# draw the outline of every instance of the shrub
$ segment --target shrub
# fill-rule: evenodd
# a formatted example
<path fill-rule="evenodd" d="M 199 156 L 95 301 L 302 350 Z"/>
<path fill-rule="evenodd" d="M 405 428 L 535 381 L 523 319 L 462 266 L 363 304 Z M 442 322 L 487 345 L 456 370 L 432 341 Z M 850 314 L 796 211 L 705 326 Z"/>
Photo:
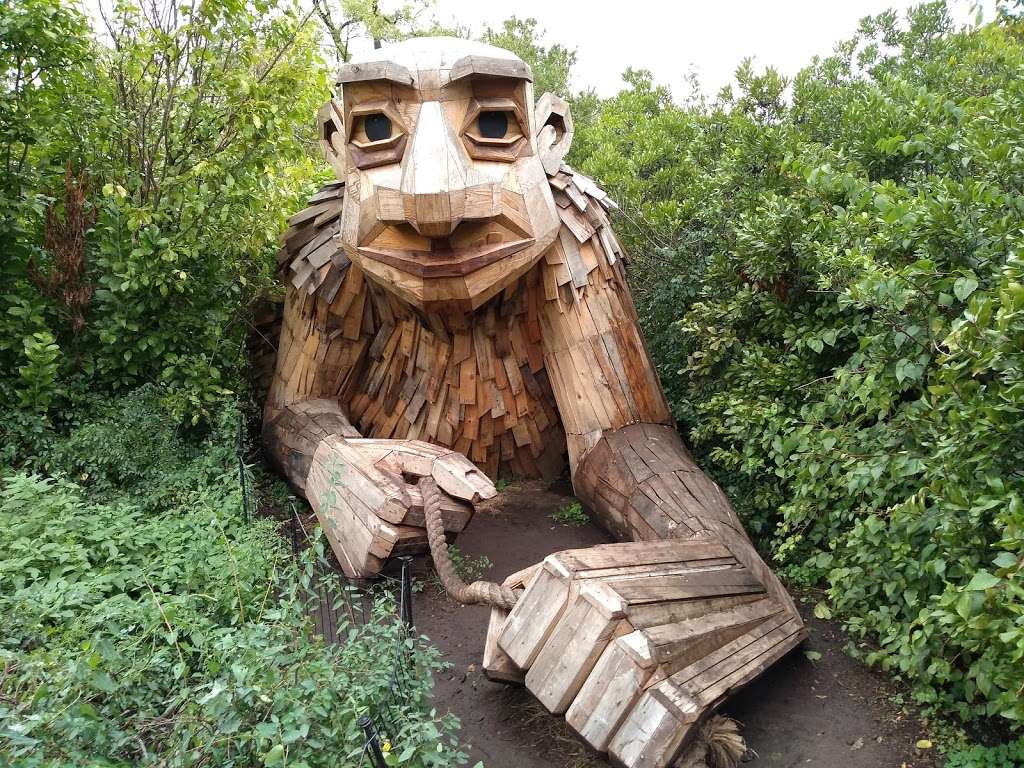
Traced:
<path fill-rule="evenodd" d="M 976 746 L 956 750 L 950 753 L 945 764 L 945 768 L 1017 768 L 1024 764 L 1024 738 L 1011 742 L 992 747 Z"/>
<path fill-rule="evenodd" d="M 173 416 L 192 425 L 207 422 L 239 389 L 248 306 L 272 286 L 276 238 L 287 216 L 316 182 L 314 115 L 329 93 L 314 24 L 289 0 L 251 3 L 226 0 L 173 4 L 173 12 L 150 13 L 133 1 L 113 5 L 103 36 L 94 35 L 76 5 L 53 0 L 0 4 L 0 133 L 8 150 L 6 167 L 0 166 L 0 242 L 5 257 L 0 270 L 0 391 L 5 410 L 33 410 L 56 423 L 72 418 L 83 391 L 123 393 L 149 381 L 159 383 Z"/>
<path fill-rule="evenodd" d="M 117 473 L 112 465 L 100 464 L 91 487 L 19 472 L 4 478 L 0 493 L 0 614 L 6 618 L 0 649 L 0 763 L 24 765 L 330 765 L 356 761 L 364 743 L 357 719 L 383 700 L 390 684 L 397 643 L 403 642 L 393 605 L 378 600 L 374 622 L 340 628 L 341 646 L 325 646 L 307 619 L 305 585 L 310 583 L 314 557 L 324 556 L 321 538 L 300 569 L 292 562 L 270 520 L 243 523 L 233 453 L 219 454 L 217 441 L 192 448 L 192 458 L 182 458 L 189 444 L 167 441 L 164 448 L 141 457 L 137 468 Z M 395 748 L 405 764 L 419 766 L 453 765 L 465 760 L 452 739 L 457 720 L 435 717 L 430 707 L 431 673 L 442 663 L 433 648 L 408 642 L 412 661 Z M 101 435 L 114 435 L 115 419 L 135 414 L 151 429 L 155 414 L 144 406 L 152 393 L 142 392 L 73 436 L 63 455 L 82 457 Z M 116 482 L 140 482 L 152 472 L 166 476 L 163 491 L 137 504 L 132 488 L 118 490 Z M 163 427 L 152 433 L 157 442 L 174 432 Z M 113 446 L 131 446 L 132 437 Z M 119 422 L 126 433 L 132 420 Z"/>
<path fill-rule="evenodd" d="M 831 608 L 848 623 L 859 655 L 913 681 L 916 700 L 969 717 L 1000 716 L 1017 724 L 1024 716 L 1020 691 L 1024 684 L 1024 513 L 1019 456 L 1024 448 L 1024 138 L 1019 117 L 1024 107 L 1024 26 L 1008 14 L 983 27 L 955 30 L 942 2 L 914 9 L 905 25 L 892 12 L 863 21 L 858 35 L 787 82 L 775 73 L 739 67 L 736 88 L 681 108 L 643 72 L 629 74 L 630 89 L 602 105 L 592 136 L 575 160 L 627 204 L 621 231 L 634 252 L 633 277 L 639 312 L 676 416 L 708 468 L 722 482 L 746 523 L 793 579 L 828 584 Z"/>
<path fill-rule="evenodd" d="M 67 436 L 54 445 L 48 457 L 46 470 L 66 473 L 82 484 L 118 492 L 137 487 L 144 482 L 152 484 L 188 465 L 188 460 L 197 453 L 179 431 L 177 421 L 161 401 L 161 391 L 153 385 L 147 385 L 122 397 L 98 405 L 92 417 L 80 416 L 80 423 L 71 428 Z M 229 451 L 234 442 L 230 429 L 217 432 L 210 445 L 225 443 Z"/>

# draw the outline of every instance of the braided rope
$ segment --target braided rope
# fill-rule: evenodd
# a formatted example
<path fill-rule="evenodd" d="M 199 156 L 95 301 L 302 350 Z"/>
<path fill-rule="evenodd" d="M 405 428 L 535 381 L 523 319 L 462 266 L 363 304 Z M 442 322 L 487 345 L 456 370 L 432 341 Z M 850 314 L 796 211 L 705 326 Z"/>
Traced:
<path fill-rule="evenodd" d="M 486 581 L 476 581 L 468 585 L 459 578 L 451 561 L 440 511 L 441 503 L 440 492 L 434 480 L 429 477 L 424 477 L 418 482 L 423 499 L 427 534 L 430 549 L 436 569 L 448 594 L 460 604 L 483 604 L 510 610 L 517 603 L 518 593 L 509 587 Z"/>

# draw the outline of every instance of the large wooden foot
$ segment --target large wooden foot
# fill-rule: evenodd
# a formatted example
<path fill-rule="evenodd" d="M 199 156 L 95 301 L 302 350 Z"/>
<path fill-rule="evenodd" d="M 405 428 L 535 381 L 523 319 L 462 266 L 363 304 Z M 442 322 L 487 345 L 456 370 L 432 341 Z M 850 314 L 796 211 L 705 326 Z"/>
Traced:
<path fill-rule="evenodd" d="M 594 749 L 608 754 L 613 763 L 631 768 L 665 768 L 679 755 L 704 719 L 730 694 L 747 683 L 807 637 L 796 610 L 769 594 L 761 580 L 723 544 L 709 537 L 685 540 L 604 545 L 552 554 L 541 565 L 510 578 L 527 584 L 525 592 L 511 612 L 492 611 L 484 668 L 494 679 L 519 680 L 554 714 L 564 714 L 569 725 Z"/>

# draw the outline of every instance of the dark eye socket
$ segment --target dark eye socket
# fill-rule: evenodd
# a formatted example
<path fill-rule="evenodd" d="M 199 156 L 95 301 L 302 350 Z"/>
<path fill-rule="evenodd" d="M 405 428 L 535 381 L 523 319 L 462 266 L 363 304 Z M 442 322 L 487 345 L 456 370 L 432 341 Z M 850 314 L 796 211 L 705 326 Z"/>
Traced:
<path fill-rule="evenodd" d="M 366 115 L 363 119 L 363 127 L 367 137 L 370 142 L 385 140 L 391 137 L 392 133 L 392 123 L 389 117 L 384 114 L 378 113 L 379 114 Z"/>
<path fill-rule="evenodd" d="M 478 124 L 480 136 L 487 139 L 500 139 L 505 137 L 508 131 L 509 123 L 507 112 L 501 111 L 483 111 L 479 113 Z"/>

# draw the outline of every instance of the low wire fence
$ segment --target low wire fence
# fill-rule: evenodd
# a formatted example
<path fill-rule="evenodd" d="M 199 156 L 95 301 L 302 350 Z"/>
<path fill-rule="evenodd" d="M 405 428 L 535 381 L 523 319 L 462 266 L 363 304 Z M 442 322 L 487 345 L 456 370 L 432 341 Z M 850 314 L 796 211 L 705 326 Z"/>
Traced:
<path fill-rule="evenodd" d="M 358 764 L 374 768 L 386 768 L 384 753 L 398 745 L 410 690 L 414 683 L 414 652 L 417 639 L 413 616 L 413 594 L 411 578 L 411 557 L 401 557 L 399 576 L 383 574 L 372 584 L 351 580 L 331 559 L 313 555 L 307 611 L 316 631 L 330 644 L 343 643 L 348 635 L 343 629 L 364 626 L 372 622 L 393 622 L 397 630 L 390 659 L 388 683 L 385 694 L 370 706 L 358 723 L 365 737 Z M 291 495 L 286 511 L 274 513 L 269 510 L 262 515 L 272 517 L 281 525 L 296 560 L 305 560 L 314 542 L 299 510 L 299 501 Z M 261 513 L 245 454 L 244 427 L 240 419 L 238 431 L 237 458 L 243 512 L 247 525 Z M 394 607 L 385 613 L 379 606 Z"/>

